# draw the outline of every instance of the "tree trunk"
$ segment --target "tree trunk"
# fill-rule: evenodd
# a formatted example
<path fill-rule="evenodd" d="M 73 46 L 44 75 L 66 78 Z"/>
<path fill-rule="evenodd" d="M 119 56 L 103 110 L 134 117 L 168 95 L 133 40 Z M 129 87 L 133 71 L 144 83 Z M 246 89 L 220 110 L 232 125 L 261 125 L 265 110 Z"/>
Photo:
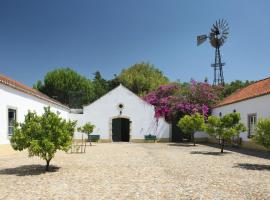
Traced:
<path fill-rule="evenodd" d="M 192 137 L 194 146 L 196 146 L 195 137 L 193 132 Z"/>
<path fill-rule="evenodd" d="M 49 171 L 49 166 L 51 159 L 51 158 L 47 160 L 46 161 L 46 169 L 44 170 Z"/>
<path fill-rule="evenodd" d="M 221 142 L 221 153 L 223 153 L 224 147 L 224 139 L 222 139 Z"/>

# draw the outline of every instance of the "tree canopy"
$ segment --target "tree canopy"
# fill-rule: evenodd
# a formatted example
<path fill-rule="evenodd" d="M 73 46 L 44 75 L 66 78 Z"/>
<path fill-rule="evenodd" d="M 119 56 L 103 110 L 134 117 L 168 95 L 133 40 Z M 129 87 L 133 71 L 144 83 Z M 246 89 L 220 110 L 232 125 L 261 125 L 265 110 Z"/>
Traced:
<path fill-rule="evenodd" d="M 230 95 L 238 90 L 243 88 L 255 82 L 253 81 L 247 81 L 249 80 L 244 81 L 238 80 L 234 80 L 236 81 L 232 81 L 231 83 L 226 83 L 224 87 L 223 93 L 223 97 L 226 97 Z"/>
<path fill-rule="evenodd" d="M 94 125 L 89 122 L 85 124 L 81 127 L 78 127 L 77 131 L 78 130 L 80 132 L 87 133 L 89 135 L 92 133 L 95 127 L 95 125 Z"/>
<path fill-rule="evenodd" d="M 194 113 L 196 114 L 189 115 L 185 115 L 184 117 L 180 119 L 177 125 L 179 126 L 184 133 L 193 136 L 191 137 L 192 139 L 195 147 L 196 142 L 195 141 L 195 135 L 194 137 L 195 132 L 199 131 L 203 131 L 205 126 L 204 117 L 204 116 L 198 113 Z"/>
<path fill-rule="evenodd" d="M 128 68 L 123 70 L 122 71 L 118 77 L 119 81 L 125 86 L 135 93 L 139 95 L 143 95 L 157 88 L 161 85 L 163 85 L 169 83 L 169 80 L 159 69 L 155 68 L 152 64 L 141 62 L 143 63 L 139 63 L 135 64 Z"/>
<path fill-rule="evenodd" d="M 51 111 L 49 107 L 44 108 L 44 114 L 41 116 L 39 116 L 34 112 L 29 111 L 25 118 L 24 122 L 15 125 L 14 133 L 11 138 L 11 144 L 14 149 L 21 151 L 27 149 L 30 156 L 38 156 L 46 161 L 46 170 L 48 171 L 49 167 L 49 163 L 54 156 L 57 150 L 61 150 L 66 151 L 70 148 L 72 142 L 73 134 L 75 129 L 76 123 L 75 121 L 67 121 L 63 119 L 57 114 Z"/>
<path fill-rule="evenodd" d="M 95 71 L 93 79 L 87 78 L 79 74 L 75 71 L 69 68 L 61 68 L 48 72 L 45 76 L 43 81 L 37 81 L 34 87 L 43 93 L 67 105 L 72 108 L 81 108 L 83 105 L 91 103 L 119 85 L 121 83 L 135 93 L 141 96 L 153 95 L 153 91 L 158 93 L 163 92 L 171 99 L 172 95 L 174 100 L 177 96 L 179 102 L 179 91 L 181 91 L 181 96 L 187 99 L 186 103 L 190 103 L 192 105 L 211 105 L 221 99 L 229 95 L 237 90 L 247 86 L 254 81 L 243 81 L 237 80 L 227 84 L 223 87 L 213 87 L 205 81 L 206 82 L 198 82 L 194 81 L 188 82 L 169 82 L 169 79 L 158 69 L 151 64 L 142 62 L 133 65 L 123 70 L 118 76 L 116 73 L 112 79 L 105 79 L 99 71 Z M 168 95 L 170 85 L 175 85 L 179 89 L 170 89 L 176 90 L 178 94 Z M 189 106 L 182 107 L 181 109 L 194 109 Z M 161 89 L 164 85 L 168 85 L 162 89 Z"/>
<path fill-rule="evenodd" d="M 97 71 L 94 73 L 93 86 L 94 90 L 95 100 L 99 98 L 108 92 L 109 88 L 109 84 L 107 80 L 104 79 L 99 71 Z"/>
<path fill-rule="evenodd" d="M 238 113 L 231 113 L 226 115 L 221 118 L 216 116 L 212 116 L 208 117 L 208 120 L 205 127 L 206 132 L 211 136 L 222 139 L 221 140 L 221 153 L 223 153 L 224 145 L 225 141 L 232 140 L 230 139 L 234 136 L 239 136 L 240 132 L 244 132 L 246 129 L 244 125 L 240 121 L 240 114 Z"/>
<path fill-rule="evenodd" d="M 69 68 L 61 68 L 49 72 L 44 76 L 44 81 L 38 81 L 34 87 L 48 96 L 57 100 L 64 104 L 68 105 L 72 108 L 76 108 L 80 107 L 84 104 L 87 104 L 91 102 L 96 99 L 95 92 L 93 82 Z"/>

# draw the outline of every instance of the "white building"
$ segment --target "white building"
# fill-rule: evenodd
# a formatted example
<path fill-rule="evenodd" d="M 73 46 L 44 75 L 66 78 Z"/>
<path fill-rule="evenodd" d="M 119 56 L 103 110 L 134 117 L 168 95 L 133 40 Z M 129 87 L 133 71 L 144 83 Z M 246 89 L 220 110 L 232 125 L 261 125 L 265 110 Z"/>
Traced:
<path fill-rule="evenodd" d="M 36 90 L 20 83 L 0 74 L 0 144 L 4 144 L 9 143 L 9 139 L 13 132 L 13 122 L 23 122 L 24 118 L 28 111 L 36 111 L 40 116 L 43 112 L 45 107 L 50 106 L 52 111 L 59 112 L 61 117 L 66 119 L 77 120 L 78 127 L 86 123 L 90 122 L 95 125 L 94 134 L 99 134 L 102 141 L 138 141 L 144 139 L 144 135 L 149 134 L 156 135 L 160 140 L 169 141 L 170 135 L 170 125 L 162 119 L 158 120 L 158 124 L 154 116 L 154 107 L 147 103 L 130 91 L 121 85 L 105 95 L 90 105 L 86 106 L 78 113 L 78 110 L 71 110 L 66 106 Z M 76 132 L 75 137 L 79 138 L 81 137 L 81 133 Z"/>
<path fill-rule="evenodd" d="M 56 101 L 41 93 L 36 90 L 22 84 L 7 77 L 0 74 L 0 144 L 5 144 L 9 143 L 9 139 L 13 131 L 13 122 L 15 121 L 19 122 L 23 122 L 24 118 L 28 111 L 28 110 L 35 111 L 40 115 L 42 114 L 45 106 L 50 106 L 52 111 L 58 111 L 62 118 L 69 119 L 69 115 L 70 109 L 62 104 Z"/>
<path fill-rule="evenodd" d="M 270 117 L 270 78 L 268 78 L 263 80 L 255 82 L 255 83 L 248 86 L 242 89 L 237 91 L 228 97 L 226 98 L 213 108 L 212 114 L 218 116 L 223 116 L 226 114 L 233 112 L 239 112 L 241 115 L 241 122 L 245 124 L 247 128 L 247 132 L 239 134 L 243 141 L 242 146 L 250 148 L 261 148 L 254 144 L 250 139 L 254 133 L 254 131 L 256 124 L 259 119 Z"/>
<path fill-rule="evenodd" d="M 162 119 L 157 120 L 154 116 L 154 107 L 146 102 L 123 86 L 120 85 L 89 105 L 83 107 L 82 114 L 70 114 L 70 119 L 77 120 L 78 126 L 81 126 L 86 123 L 90 122 L 95 125 L 94 134 L 100 135 L 102 141 L 144 141 L 144 135 L 149 135 L 147 134 L 155 135 L 162 141 L 169 141 L 170 135 L 170 125 Z M 76 137 L 80 137 L 80 133 L 76 133 Z"/>
<path fill-rule="evenodd" d="M 124 86 L 120 85 L 97 100 L 89 105 L 85 106 L 81 109 L 77 110 L 71 109 L 55 100 L 36 90 L 11 79 L 0 74 L 0 144 L 4 144 L 9 143 L 9 139 L 13 132 L 13 122 L 23 122 L 24 118 L 28 111 L 36 111 L 39 116 L 44 112 L 44 107 L 50 106 L 52 111 L 59 112 L 62 118 L 67 119 L 76 120 L 78 128 L 88 122 L 95 125 L 94 134 L 100 135 L 100 139 L 104 142 L 119 141 L 139 142 L 144 140 L 144 135 L 156 135 L 158 140 L 166 142 L 173 141 L 177 141 L 173 138 L 179 138 L 180 134 L 179 130 L 175 130 L 175 127 L 168 123 L 162 118 L 157 121 L 154 115 L 154 106 L 149 104 L 126 88 Z M 203 141 L 207 137 L 204 133 L 196 133 L 196 138 Z M 75 139 L 79 139 L 82 137 L 82 133 L 75 132 Z M 85 134 L 83 138 L 87 138 Z"/>

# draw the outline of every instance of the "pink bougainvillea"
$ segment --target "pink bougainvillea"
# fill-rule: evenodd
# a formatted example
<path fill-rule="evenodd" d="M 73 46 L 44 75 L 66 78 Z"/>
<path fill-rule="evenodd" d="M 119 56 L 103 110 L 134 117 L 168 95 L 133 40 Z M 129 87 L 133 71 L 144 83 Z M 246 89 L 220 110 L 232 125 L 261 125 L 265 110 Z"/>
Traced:
<path fill-rule="evenodd" d="M 188 85 L 172 84 L 165 85 L 161 86 L 154 91 L 147 94 L 144 98 L 150 104 L 154 105 L 155 109 L 155 118 L 165 117 L 165 119 L 169 121 L 173 118 L 180 115 L 189 114 L 200 113 L 206 117 L 207 117 L 210 111 L 211 105 L 215 104 L 219 99 L 219 94 L 220 90 L 214 87 L 207 83 L 203 83 L 192 80 Z"/>

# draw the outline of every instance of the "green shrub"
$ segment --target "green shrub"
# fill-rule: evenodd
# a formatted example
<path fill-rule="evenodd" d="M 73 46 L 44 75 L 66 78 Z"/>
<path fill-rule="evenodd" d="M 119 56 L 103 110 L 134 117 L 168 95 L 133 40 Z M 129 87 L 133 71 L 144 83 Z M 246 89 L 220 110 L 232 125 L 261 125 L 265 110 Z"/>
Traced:
<path fill-rule="evenodd" d="M 270 118 L 266 119 L 259 120 L 259 121 L 256 128 L 254 138 L 253 136 L 252 140 L 270 150 Z"/>

